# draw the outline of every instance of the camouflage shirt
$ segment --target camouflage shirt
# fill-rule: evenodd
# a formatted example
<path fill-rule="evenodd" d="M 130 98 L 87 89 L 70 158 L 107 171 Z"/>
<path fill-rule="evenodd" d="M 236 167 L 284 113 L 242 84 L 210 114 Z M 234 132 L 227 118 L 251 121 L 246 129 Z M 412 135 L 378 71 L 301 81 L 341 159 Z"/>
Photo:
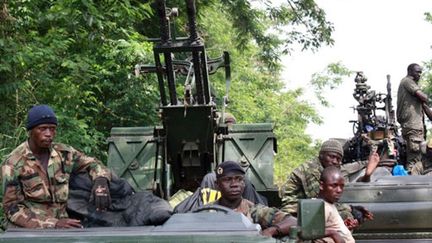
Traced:
<path fill-rule="evenodd" d="M 251 220 L 253 223 L 258 224 L 264 229 L 265 229 L 284 220 L 286 216 L 290 216 L 290 214 L 283 212 L 276 208 L 265 206 L 260 204 L 256 204 L 246 199 L 242 199 L 242 200 L 238 207 L 232 210 L 241 213 Z M 220 205 L 219 200 L 214 203 Z"/>
<path fill-rule="evenodd" d="M 46 172 L 29 148 L 28 142 L 25 142 L 20 145 L 11 153 L 3 164 L 2 168 L 3 190 L 3 205 L 6 218 L 15 225 L 28 228 L 54 228 L 59 218 L 68 218 L 66 210 L 66 203 L 68 198 L 69 182 L 69 177 L 72 172 L 88 171 L 92 178 L 104 177 L 110 180 L 111 175 L 108 169 L 95 159 L 87 156 L 71 147 L 63 144 L 53 144 L 50 150 L 51 151 Z"/>
<path fill-rule="evenodd" d="M 319 193 L 319 182 L 321 174 L 324 168 L 319 161 L 316 159 L 302 164 L 291 173 L 283 187 L 284 191 L 283 190 L 282 205 L 281 210 L 290 214 L 297 215 L 297 204 L 299 199 L 317 198 Z M 341 166 L 342 173 L 348 182 L 347 176 L 358 171 L 365 167 L 367 161 L 362 161 L 358 162 L 350 163 Z M 343 204 L 337 204 L 338 209 L 342 217 L 344 218 L 352 217 L 349 205 Z"/>
<path fill-rule="evenodd" d="M 401 80 L 398 90 L 397 97 L 397 120 L 401 125 L 402 128 L 409 128 L 419 130 L 423 130 L 423 112 L 421 100 L 416 97 L 415 92 L 421 89 L 411 76 L 407 76 Z"/>

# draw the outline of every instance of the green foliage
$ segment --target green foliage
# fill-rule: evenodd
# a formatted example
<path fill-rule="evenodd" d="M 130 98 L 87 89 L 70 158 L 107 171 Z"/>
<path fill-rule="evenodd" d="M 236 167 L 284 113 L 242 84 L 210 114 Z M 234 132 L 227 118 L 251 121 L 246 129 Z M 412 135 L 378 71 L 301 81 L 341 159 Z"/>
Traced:
<path fill-rule="evenodd" d="M 153 63 L 152 45 L 145 40 L 146 36 L 157 37 L 159 32 L 158 21 L 149 1 L 130 0 L 126 1 L 104 0 L 15 0 L 1 2 L 0 23 L 0 104 L 2 108 L 0 130 L 0 157 L 3 157 L 26 138 L 25 123 L 27 110 L 33 105 L 43 103 L 51 105 L 55 110 L 60 122 L 57 139 L 105 161 L 107 150 L 105 140 L 112 126 L 139 126 L 152 125 L 158 122 L 156 111 L 158 100 L 157 82 L 153 75 L 136 77 L 132 75 L 134 66 L 138 63 Z M 317 49 L 323 44 L 332 44 L 331 34 L 333 27 L 325 18 L 325 13 L 311 0 L 295 0 L 276 7 L 271 1 L 263 0 L 257 5 L 245 0 L 211 0 L 198 2 L 198 19 L 200 34 L 205 40 L 209 55 L 214 57 L 226 50 L 232 55 L 233 79 L 230 94 L 230 110 L 237 118 L 238 122 L 274 122 L 279 145 L 276 167 L 277 181 L 282 181 L 291 169 L 312 156 L 317 149 L 311 145 L 312 139 L 304 133 L 308 123 L 321 121 L 311 104 L 301 100 L 302 90 L 284 91 L 280 76 L 280 54 L 289 52 L 294 45 L 299 45 L 304 49 Z M 184 1 L 169 1 L 170 7 L 179 6 L 181 15 L 178 19 L 176 31 L 180 37 L 187 35 Z M 220 96 L 226 92 L 222 74 L 218 73 L 212 78 L 215 90 Z"/>
<path fill-rule="evenodd" d="M 214 5 L 219 7 L 216 11 L 224 11 L 224 17 L 223 22 L 228 22 L 231 27 L 231 33 L 230 37 L 234 45 L 230 47 L 242 51 L 252 47 L 259 47 L 260 51 L 256 53 L 257 59 L 269 69 L 277 74 L 281 70 L 280 58 L 281 54 L 287 54 L 295 47 L 299 47 L 303 50 L 315 50 L 324 45 L 332 45 L 334 41 L 330 35 L 334 29 L 333 24 L 326 20 L 324 11 L 316 4 L 314 0 L 289 0 L 281 4 L 276 4 L 269 0 L 249 1 L 251 0 L 209 0 L 205 1 L 199 1 L 197 5 L 199 19 L 198 24 L 199 28 L 205 25 L 201 22 L 210 18 L 208 9 L 214 9 Z M 185 17 L 180 17 L 177 26 L 177 33 L 181 34 L 185 34 L 187 28 L 186 25 Z M 185 7 L 185 1 L 181 0 L 174 0 L 167 3 L 167 7 L 179 7 L 181 12 Z M 146 33 L 155 33 L 154 30 L 142 30 Z M 207 41 L 207 33 L 205 31 L 201 33 Z M 154 19 L 152 23 L 158 23 Z M 218 24 L 219 19 L 214 24 Z M 250 46 L 253 41 L 254 45 Z"/>
<path fill-rule="evenodd" d="M 316 155 L 316 149 L 312 144 L 312 138 L 305 133 L 307 124 L 313 122 L 317 123 L 321 122 L 317 113 L 311 104 L 301 99 L 302 90 L 282 91 L 283 85 L 279 75 L 274 73 L 271 67 L 264 65 L 259 54 L 262 48 L 250 39 L 243 49 L 238 49 L 236 40 L 230 37 L 236 33 L 236 29 L 226 16 L 230 14 L 229 10 L 223 11 L 216 11 L 224 8 L 215 5 L 214 9 L 209 9 L 205 14 L 206 18 L 201 22 L 206 34 L 211 33 L 206 36 L 206 42 L 209 47 L 209 53 L 216 57 L 224 50 L 230 50 L 231 64 L 233 72 L 231 85 L 229 110 L 236 118 L 238 123 L 271 122 L 275 124 L 275 131 L 278 141 L 278 152 L 275 165 L 275 173 L 276 181 L 279 185 L 285 180 L 288 173 L 298 165 Z M 218 94 L 225 94 L 225 84 L 221 75 L 211 78 Z"/>
<path fill-rule="evenodd" d="M 145 60 L 151 57 L 151 45 L 144 41 L 144 37 L 134 29 L 134 25 L 148 17 L 151 11 L 148 4 L 143 4 L 138 1 L 122 1 L 106 0 L 102 2 L 90 0 L 82 1 L 71 0 L 49 1 L 34 0 L 30 1 L 19 0 L 8 3 L 8 19 L 3 18 L 3 22 L 0 28 L 1 66 L 0 71 L 1 83 L 0 92 L 7 98 L 0 101 L 2 107 L 7 107 L 1 118 L 2 156 L 26 138 L 22 132 L 17 140 L 15 128 L 24 125 L 26 112 L 31 105 L 41 103 L 49 104 L 54 107 L 61 124 L 58 133 L 58 141 L 70 143 L 83 151 L 102 158 L 106 158 L 105 138 L 113 125 L 123 126 L 127 125 L 135 126 L 156 121 L 155 104 L 157 100 L 157 91 L 154 79 L 130 77 L 133 66 L 141 60 Z"/>
<path fill-rule="evenodd" d="M 323 44 L 328 45 L 334 44 L 331 35 L 334 28 L 332 24 L 325 19 L 325 13 L 322 9 L 318 7 L 314 0 L 288 0 L 286 4 L 276 5 L 268 0 L 262 0 L 254 6 L 251 1 L 238 0 L 234 1 L 230 0 L 222 0 L 223 5 L 229 14 L 227 17 L 230 18 L 237 33 L 237 43 L 239 48 L 242 49 L 248 45 L 252 38 L 261 49 L 261 52 L 256 54 L 273 70 L 279 71 L 280 65 L 280 61 L 279 56 L 283 53 L 289 53 L 295 44 L 299 45 L 303 50 L 310 49 L 315 50 Z"/>
<path fill-rule="evenodd" d="M 315 94 L 319 101 L 322 106 L 328 107 L 329 105 L 328 101 L 326 100 L 324 95 L 326 90 L 332 90 L 342 83 L 344 77 L 348 77 L 353 73 L 349 69 L 344 66 L 340 61 L 336 63 L 332 63 L 327 66 L 324 71 L 318 73 L 314 73 L 312 76 L 311 84 L 314 88 Z"/>
<path fill-rule="evenodd" d="M 427 97 L 432 97 L 432 60 L 423 63 L 423 73 L 420 81 L 423 87 L 422 90 L 429 96 Z M 430 103 L 429 106 L 431 106 Z"/>

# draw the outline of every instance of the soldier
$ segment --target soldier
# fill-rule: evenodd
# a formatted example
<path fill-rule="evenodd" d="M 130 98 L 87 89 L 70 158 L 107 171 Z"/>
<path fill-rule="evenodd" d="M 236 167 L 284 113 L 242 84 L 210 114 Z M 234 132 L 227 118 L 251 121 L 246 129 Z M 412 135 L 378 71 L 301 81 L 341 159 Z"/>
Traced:
<path fill-rule="evenodd" d="M 424 116 L 423 105 L 427 104 L 428 98 L 420 89 L 418 85 L 422 72 L 422 68 L 420 65 L 413 63 L 408 66 L 407 71 L 407 76 L 402 79 L 398 88 L 397 101 L 397 120 L 400 124 L 402 128 L 402 136 L 407 145 L 407 170 L 413 175 L 420 174 L 422 170 L 421 165 L 421 156 L 420 145 L 424 140 Z"/>
<path fill-rule="evenodd" d="M 297 204 L 299 199 L 316 198 L 319 192 L 319 179 L 324 168 L 331 166 L 335 166 L 340 167 L 343 175 L 346 179 L 351 174 L 361 170 L 367 165 L 364 176 L 359 180 L 367 182 L 378 164 L 380 159 L 378 154 L 375 152 L 371 155 L 368 161 L 363 161 L 341 165 L 341 163 L 343 156 L 343 149 L 340 143 L 336 140 L 327 140 L 322 145 L 317 159 L 304 163 L 297 168 L 290 174 L 286 183 L 285 182 L 282 203 L 282 211 L 295 215 L 297 214 Z M 339 212 L 350 229 L 356 228 L 363 219 L 363 215 L 368 213 L 363 207 L 351 207 L 345 204 L 337 204 Z"/>
<path fill-rule="evenodd" d="M 324 169 L 321 175 L 319 185 L 320 190 L 318 197 L 323 199 L 325 203 L 325 231 L 326 237 L 330 237 L 335 242 L 355 243 L 355 241 L 351 234 L 350 230 L 346 226 L 339 213 L 335 205 L 339 200 L 342 195 L 345 183 L 344 179 L 341 172 L 339 168 L 335 166 L 329 166 Z M 373 215 L 369 213 L 364 216 L 368 219 L 373 219 Z M 315 242 L 328 242 L 325 238 L 320 240 L 316 240 Z"/>
<path fill-rule="evenodd" d="M 297 219 L 277 209 L 258 204 L 255 204 L 241 197 L 245 187 L 245 173 L 238 163 L 230 161 L 225 161 L 217 166 L 216 173 L 216 184 L 221 193 L 221 198 L 214 202 L 215 204 L 227 207 L 234 210 L 234 211 L 242 213 L 252 221 L 252 222 L 260 224 L 263 229 L 262 234 L 266 236 L 279 236 L 277 237 L 288 235 L 291 226 L 297 225 Z"/>
<path fill-rule="evenodd" d="M 28 131 L 28 139 L 11 152 L 2 166 L 3 190 L 3 204 L 5 216 L 8 221 L 8 227 L 43 228 L 75 228 L 82 227 L 80 221 L 69 218 L 66 209 L 69 186 L 69 178 L 72 172 L 78 172 L 87 171 L 93 180 L 92 198 L 97 210 L 104 210 L 108 208 L 111 202 L 108 184 L 111 178 L 110 171 L 94 158 L 89 157 L 67 145 L 52 142 L 56 133 L 57 119 L 52 108 L 46 105 L 36 105 L 29 110 L 26 127 Z"/>

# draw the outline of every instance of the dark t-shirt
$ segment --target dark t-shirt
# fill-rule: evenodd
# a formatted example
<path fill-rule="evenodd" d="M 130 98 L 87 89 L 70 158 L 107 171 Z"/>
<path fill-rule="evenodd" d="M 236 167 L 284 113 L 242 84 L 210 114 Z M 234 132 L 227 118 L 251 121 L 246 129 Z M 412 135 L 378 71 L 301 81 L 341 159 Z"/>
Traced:
<path fill-rule="evenodd" d="M 411 76 L 407 76 L 401 80 L 398 90 L 397 101 L 397 120 L 400 124 L 402 128 L 407 128 L 419 130 L 423 130 L 423 115 L 422 104 L 420 100 L 416 97 L 415 92 L 421 89 Z"/>

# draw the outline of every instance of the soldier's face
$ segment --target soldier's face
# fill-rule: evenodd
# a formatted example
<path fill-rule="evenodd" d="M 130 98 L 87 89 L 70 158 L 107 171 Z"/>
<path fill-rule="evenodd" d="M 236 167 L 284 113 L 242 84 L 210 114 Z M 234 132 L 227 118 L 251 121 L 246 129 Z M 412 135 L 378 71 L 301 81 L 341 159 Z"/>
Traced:
<path fill-rule="evenodd" d="M 231 201 L 237 200 L 241 198 L 245 187 L 245 179 L 243 174 L 234 172 L 222 177 L 217 179 L 216 182 L 223 198 L 228 200 Z"/>
<path fill-rule="evenodd" d="M 410 71 L 409 75 L 412 76 L 415 81 L 419 81 L 422 73 L 422 69 L 421 66 L 417 65 L 415 65 Z"/>
<path fill-rule="evenodd" d="M 323 167 L 325 168 L 329 166 L 333 166 L 340 167 L 342 159 L 342 157 L 339 153 L 331 152 L 322 152 L 319 157 Z"/>
<path fill-rule="evenodd" d="M 344 186 L 344 179 L 340 173 L 335 173 L 328 178 L 324 181 L 320 181 L 320 190 L 324 200 L 330 203 L 334 203 L 338 201 L 341 197 L 343 192 Z"/>
<path fill-rule="evenodd" d="M 37 147 L 42 148 L 49 148 L 51 145 L 55 136 L 56 132 L 56 125 L 52 124 L 42 124 L 33 128 L 30 132 L 30 139 Z"/>

